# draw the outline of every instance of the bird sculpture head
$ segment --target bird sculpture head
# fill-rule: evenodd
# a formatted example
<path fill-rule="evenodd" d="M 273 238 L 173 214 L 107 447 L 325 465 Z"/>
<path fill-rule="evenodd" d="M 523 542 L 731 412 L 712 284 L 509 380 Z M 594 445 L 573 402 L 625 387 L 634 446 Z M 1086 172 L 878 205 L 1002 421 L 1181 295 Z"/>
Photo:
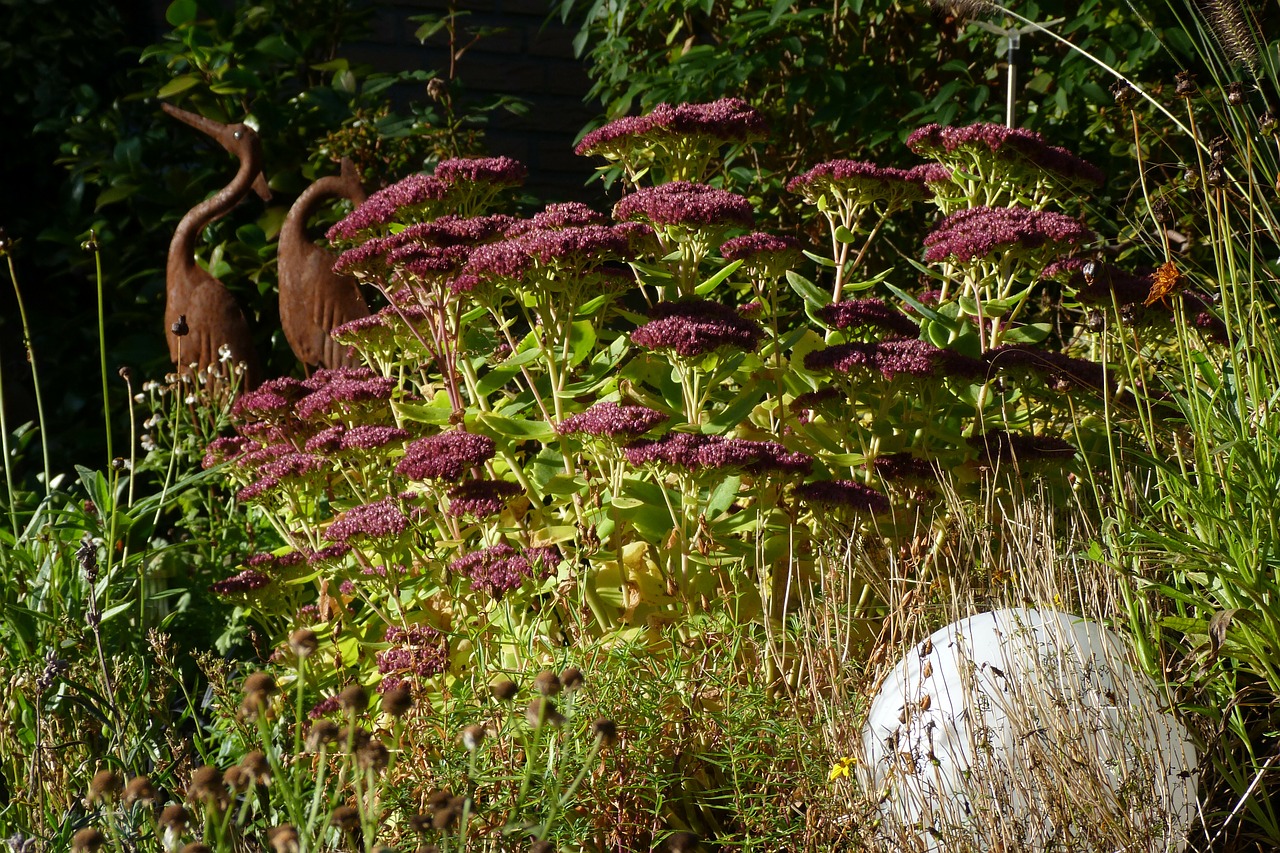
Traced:
<path fill-rule="evenodd" d="M 180 109 L 168 103 L 162 103 L 161 108 L 169 115 L 202 132 L 218 142 L 230 153 L 242 161 L 257 167 L 258 172 L 252 185 L 254 192 L 265 201 L 270 200 L 271 194 L 264 176 L 261 171 L 262 156 L 260 139 L 255 130 L 243 122 L 224 124 L 194 113 Z"/>

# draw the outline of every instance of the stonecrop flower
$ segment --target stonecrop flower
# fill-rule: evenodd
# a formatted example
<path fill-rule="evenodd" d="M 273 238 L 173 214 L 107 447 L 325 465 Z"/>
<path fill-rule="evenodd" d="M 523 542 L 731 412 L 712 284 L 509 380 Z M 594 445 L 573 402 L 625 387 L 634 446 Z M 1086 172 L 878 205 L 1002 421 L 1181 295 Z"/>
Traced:
<path fill-rule="evenodd" d="M 366 404 L 389 400 L 396 387 L 396 381 L 388 377 L 375 376 L 368 368 L 338 368 L 318 371 L 302 383 L 312 391 L 295 405 L 295 412 L 300 419 L 308 420 L 318 415 L 333 413 L 345 413 Z"/>
<path fill-rule="evenodd" d="M 617 221 L 636 220 L 646 222 L 658 228 L 673 226 L 681 226 L 690 228 L 739 226 L 750 227 L 753 222 L 753 212 L 750 202 L 742 196 L 706 185 L 682 181 L 675 181 L 658 186 L 643 188 L 623 197 L 614 207 L 613 216 Z"/>
<path fill-rule="evenodd" d="M 447 641 L 438 630 L 424 623 L 402 628 L 393 625 L 386 630 L 384 638 L 390 647 L 375 654 L 379 673 L 385 675 L 416 675 L 420 678 L 430 678 L 445 671 L 448 665 L 448 650 Z"/>
<path fill-rule="evenodd" d="M 524 164 L 510 157 L 500 156 L 488 158 L 458 158 L 441 161 L 436 167 L 434 177 L 450 186 L 460 183 L 481 183 L 502 186 L 517 186 L 522 184 L 527 177 L 528 171 Z"/>
<path fill-rule="evenodd" d="M 980 361 L 952 351 L 939 348 L 925 341 L 909 339 L 893 339 L 868 343 L 856 342 L 831 346 L 808 354 L 804 359 L 804 369 L 814 372 L 828 372 L 836 374 L 854 374 L 866 372 L 879 372 L 887 381 L 907 376 L 915 378 L 949 376 L 964 378 L 975 378 L 983 375 L 986 366 Z"/>
<path fill-rule="evenodd" d="M 867 329 L 885 332 L 893 336 L 908 337 L 918 337 L 920 328 L 907 317 L 881 299 L 869 298 L 836 302 L 819 308 L 816 312 L 820 319 L 832 327 L 842 330 L 857 329 L 862 330 Z"/>
<path fill-rule="evenodd" d="M 759 323 L 744 317 L 731 307 L 709 300 L 690 299 L 658 303 L 649 311 L 650 321 L 631 333 L 632 343 L 650 350 L 673 352 L 682 357 L 691 358 L 725 349 L 754 350 L 763 336 L 763 330 Z"/>
<path fill-rule="evenodd" d="M 459 480 L 469 469 L 480 466 L 493 457 L 496 451 L 496 446 L 493 440 L 485 436 L 458 430 L 441 433 L 414 441 L 406 449 L 406 454 L 396 466 L 395 472 L 414 480 Z"/>
<path fill-rule="evenodd" d="M 1056 390 L 1064 391 L 1079 387 L 1098 392 L 1105 387 L 1106 368 L 1102 364 L 1069 356 L 1065 354 L 1022 345 L 1003 345 L 985 352 L 983 358 L 992 368 L 1003 372 L 1015 370 L 1040 376 L 1048 384 Z"/>
<path fill-rule="evenodd" d="M 1043 255 L 1060 254 L 1093 239 L 1093 233 L 1077 220 L 1059 213 L 1016 207 L 976 207 L 959 210 L 949 216 L 925 238 L 925 260 L 932 262 L 947 260 L 962 262 L 984 259 L 1003 252 L 1037 253 Z"/>
<path fill-rule="evenodd" d="M 513 223 L 506 235 L 510 237 L 518 236 L 526 230 L 534 230 L 538 229 L 551 230 L 607 224 L 607 216 L 579 202 L 567 202 L 550 204 L 526 221 Z"/>
<path fill-rule="evenodd" d="M 668 419 L 668 414 L 640 405 L 624 405 L 612 402 L 600 402 L 581 413 L 566 418 L 556 428 L 561 435 L 587 435 L 599 438 L 620 439 L 638 438 Z"/>
<path fill-rule="evenodd" d="M 479 519 L 498 514 L 515 497 L 524 493 L 522 487 L 515 482 L 487 480 L 472 480 L 450 489 L 447 494 L 449 501 L 446 514 L 453 517 L 468 516 Z"/>
<path fill-rule="evenodd" d="M 640 441 L 623 450 L 627 460 L 633 466 L 657 464 L 670 468 L 682 469 L 693 473 L 742 471 L 756 476 L 768 473 L 798 475 L 807 473 L 812 466 L 813 458 L 803 453 L 790 451 L 777 442 L 729 438 L 723 436 L 688 433 L 673 433 L 653 441 Z"/>
<path fill-rule="evenodd" d="M 265 381 L 255 389 L 241 393 L 233 407 L 232 413 L 238 420 L 245 421 L 255 418 L 276 419 L 289 413 L 294 403 L 306 394 L 307 390 L 299 380 L 288 377 L 281 377 Z"/>
<path fill-rule="evenodd" d="M 869 466 L 875 473 L 888 482 L 936 484 L 937 474 L 933 462 L 905 452 L 876 456 Z"/>
<path fill-rule="evenodd" d="M 338 274 L 349 274 L 359 277 L 382 278 L 388 273 L 386 254 L 386 238 L 372 237 L 363 242 L 344 251 L 338 255 L 332 270 Z"/>
<path fill-rule="evenodd" d="M 826 197 L 829 202 L 839 201 L 861 205 L 883 202 L 893 205 L 914 201 L 924 201 L 933 195 L 924 184 L 923 173 L 890 167 L 882 167 L 870 162 L 849 160 L 836 160 L 823 163 L 790 180 L 787 185 L 787 191 L 801 195 L 809 204 L 817 204 L 820 197 Z"/>
<path fill-rule="evenodd" d="M 219 596 L 245 595 L 270 585 L 272 581 L 270 577 L 252 569 L 246 569 L 229 578 L 211 585 L 210 590 Z"/>
<path fill-rule="evenodd" d="M 372 450 L 407 439 L 409 435 L 408 431 L 401 428 L 392 426 L 371 424 L 355 426 L 343 433 L 340 442 L 340 450 Z"/>
<path fill-rule="evenodd" d="M 780 276 L 800 262 L 803 256 L 799 241 L 793 238 L 760 232 L 755 232 L 725 241 L 720 248 L 720 254 L 727 261 L 741 260 L 743 272 L 759 278 Z"/>
<path fill-rule="evenodd" d="M 1132 273 L 1101 261 L 1075 257 L 1056 260 L 1045 267 L 1041 274 L 1042 278 L 1058 280 L 1072 291 L 1081 303 L 1092 305 L 1111 306 L 1114 298 L 1116 304 L 1122 306 L 1143 303 L 1152 289 L 1152 273 Z"/>
<path fill-rule="evenodd" d="M 518 588 L 528 579 L 540 580 L 548 577 L 561 560 L 559 552 L 553 547 L 540 547 L 518 550 L 505 543 L 500 543 L 457 558 L 450 563 L 450 571 L 468 578 L 472 589 L 487 592 L 496 600 L 501 600 L 506 593 Z"/>
<path fill-rule="evenodd" d="M 419 173 L 407 177 L 400 181 L 369 195 L 363 203 L 327 231 L 326 238 L 333 243 L 350 242 L 372 236 L 384 236 L 389 225 L 426 214 L 434 206 L 438 208 L 449 196 L 450 184 L 435 176 Z"/>
<path fill-rule="evenodd" d="M 613 158 L 644 140 L 661 141 L 700 138 L 721 142 L 743 142 L 763 138 L 768 132 L 767 122 L 760 113 L 739 98 L 726 98 L 709 103 L 669 105 L 660 103 L 650 114 L 636 117 L 625 117 L 609 123 L 586 135 L 574 150 L 579 155 L 599 155 Z"/>
<path fill-rule="evenodd" d="M 864 513 L 880 513 L 888 511 L 891 504 L 885 495 L 858 482 L 846 480 L 808 482 L 795 487 L 795 496 L 803 502 L 812 506 L 817 506 L 827 510 L 843 510 Z"/>
<path fill-rule="evenodd" d="M 1076 448 L 1068 442 L 1058 437 L 1015 433 L 994 429 L 968 439 L 969 445 L 979 452 L 982 462 L 988 465 L 1015 462 L 1032 462 L 1048 460 L 1068 461 L 1076 455 Z"/>
<path fill-rule="evenodd" d="M 401 511 L 394 498 L 387 498 L 376 502 L 354 507 L 341 513 L 326 529 L 326 537 L 332 542 L 344 544 L 357 537 L 374 539 L 396 537 L 407 530 L 410 519 Z"/>
<path fill-rule="evenodd" d="M 907 147 L 916 153 L 947 163 L 958 161 L 957 154 L 980 157 L 994 155 L 997 159 L 1030 165 L 1066 183 L 1099 186 L 1105 182 L 1105 175 L 1095 167 L 1064 148 L 1049 145 L 1041 134 L 1028 130 L 989 123 L 977 123 L 969 126 L 955 127 L 928 124 L 912 132 L 906 140 Z"/>

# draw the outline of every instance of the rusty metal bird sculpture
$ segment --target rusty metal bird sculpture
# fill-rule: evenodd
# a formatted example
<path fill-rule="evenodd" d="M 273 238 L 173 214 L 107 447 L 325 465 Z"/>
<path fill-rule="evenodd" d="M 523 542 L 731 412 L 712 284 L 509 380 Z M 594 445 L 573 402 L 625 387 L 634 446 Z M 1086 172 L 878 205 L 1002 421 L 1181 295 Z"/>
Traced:
<path fill-rule="evenodd" d="M 279 314 L 285 336 L 297 358 L 308 367 L 334 368 L 353 365 L 355 358 L 349 348 L 339 345 L 331 336 L 332 330 L 341 324 L 369 315 L 369 310 L 354 277 L 333 272 L 335 257 L 312 241 L 307 234 L 307 222 L 323 202 L 336 198 L 348 199 L 359 206 L 366 196 L 355 167 L 349 159 L 343 158 L 339 175 L 321 178 L 305 190 L 292 205 L 281 230 L 278 255 L 279 293 Z"/>
<path fill-rule="evenodd" d="M 231 182 L 215 194 L 195 206 L 183 216 L 172 238 L 168 257 L 165 319 L 167 340 L 172 361 L 184 372 L 193 363 L 200 370 L 220 364 L 219 349 L 224 345 L 229 348 L 232 363 L 245 362 L 244 388 L 253 388 L 261 380 L 261 368 L 245 316 L 234 298 L 224 285 L 195 262 L 195 243 L 207 226 L 230 211 L 251 189 L 265 201 L 271 196 L 262 172 L 262 154 L 258 134 L 244 123 L 224 124 L 164 103 L 160 106 L 166 113 L 213 138 L 239 159 L 239 169 Z"/>

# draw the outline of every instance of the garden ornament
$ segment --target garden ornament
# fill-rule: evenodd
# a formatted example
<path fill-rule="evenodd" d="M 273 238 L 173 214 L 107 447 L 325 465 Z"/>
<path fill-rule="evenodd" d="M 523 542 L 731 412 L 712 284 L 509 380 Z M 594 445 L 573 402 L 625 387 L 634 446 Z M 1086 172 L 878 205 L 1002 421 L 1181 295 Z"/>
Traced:
<path fill-rule="evenodd" d="M 1130 664 L 1120 639 L 1099 624 L 1056 611 L 1016 608 L 978 614 L 944 627 L 913 648 L 887 676 L 873 702 L 863 734 L 863 759 L 856 771 L 864 790 L 879 803 L 881 840 L 935 853 L 959 849 L 1078 850 L 1182 850 L 1197 807 L 1197 755 L 1186 728 L 1161 705 L 1154 683 Z"/>
<path fill-rule="evenodd" d="M 281 230 L 278 255 L 279 293 L 279 313 L 285 337 L 296 356 L 304 365 L 331 368 L 354 366 L 354 357 L 349 347 L 339 345 L 330 335 L 333 329 L 349 321 L 368 316 L 369 310 L 354 277 L 333 272 L 335 257 L 308 238 L 306 224 L 323 202 L 333 198 L 348 199 L 358 206 L 367 198 L 355 168 L 349 159 L 343 158 L 339 175 L 320 178 L 305 190 L 292 205 Z"/>
<path fill-rule="evenodd" d="M 212 137 L 239 160 L 239 168 L 231 183 L 195 206 L 183 216 L 172 238 L 168 257 L 165 319 L 167 339 L 171 358 L 181 371 L 187 371 L 192 363 L 200 370 L 224 363 L 219 350 L 225 346 L 232 364 L 243 362 L 247 366 L 243 386 L 251 389 L 262 379 L 259 362 L 244 314 L 226 287 L 195 262 L 195 245 L 206 226 L 230 211 L 252 188 L 265 202 L 271 195 L 261 170 L 262 156 L 258 135 L 244 123 L 224 124 L 164 103 L 160 106 L 166 113 Z M 186 335 L 177 335 L 182 317 L 185 317 Z"/>

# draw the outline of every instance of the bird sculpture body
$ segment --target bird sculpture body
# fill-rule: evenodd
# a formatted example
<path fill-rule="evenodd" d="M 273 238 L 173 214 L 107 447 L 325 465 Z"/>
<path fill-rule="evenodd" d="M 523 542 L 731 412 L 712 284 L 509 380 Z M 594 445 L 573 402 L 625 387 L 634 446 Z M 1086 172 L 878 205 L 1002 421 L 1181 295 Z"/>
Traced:
<path fill-rule="evenodd" d="M 357 172 L 350 160 L 343 158 L 340 175 L 321 178 L 305 190 L 293 204 L 280 232 L 278 259 L 279 289 L 279 313 L 285 337 L 298 359 L 309 367 L 335 368 L 352 365 L 355 359 L 349 348 L 340 345 L 330 336 L 333 329 L 349 321 L 368 316 L 369 310 L 354 277 L 333 272 L 335 256 L 311 241 L 307 233 L 307 222 L 323 203 L 333 198 L 345 198 L 359 206 L 366 197 Z"/>
<path fill-rule="evenodd" d="M 161 107 L 166 113 L 215 139 L 239 160 L 239 169 L 231 182 L 213 195 L 195 206 L 183 216 L 173 236 L 168 255 L 165 321 L 170 356 L 181 372 L 187 372 L 193 363 L 198 371 L 223 362 L 218 351 L 225 345 L 229 350 L 231 364 L 244 362 L 246 368 L 243 386 L 253 388 L 261 380 L 261 369 L 246 319 L 235 299 L 223 284 L 195 262 L 195 245 L 206 226 L 230 211 L 251 189 L 265 201 L 271 197 L 263 174 L 261 146 L 256 132 L 244 123 L 223 124 L 165 103 Z"/>

